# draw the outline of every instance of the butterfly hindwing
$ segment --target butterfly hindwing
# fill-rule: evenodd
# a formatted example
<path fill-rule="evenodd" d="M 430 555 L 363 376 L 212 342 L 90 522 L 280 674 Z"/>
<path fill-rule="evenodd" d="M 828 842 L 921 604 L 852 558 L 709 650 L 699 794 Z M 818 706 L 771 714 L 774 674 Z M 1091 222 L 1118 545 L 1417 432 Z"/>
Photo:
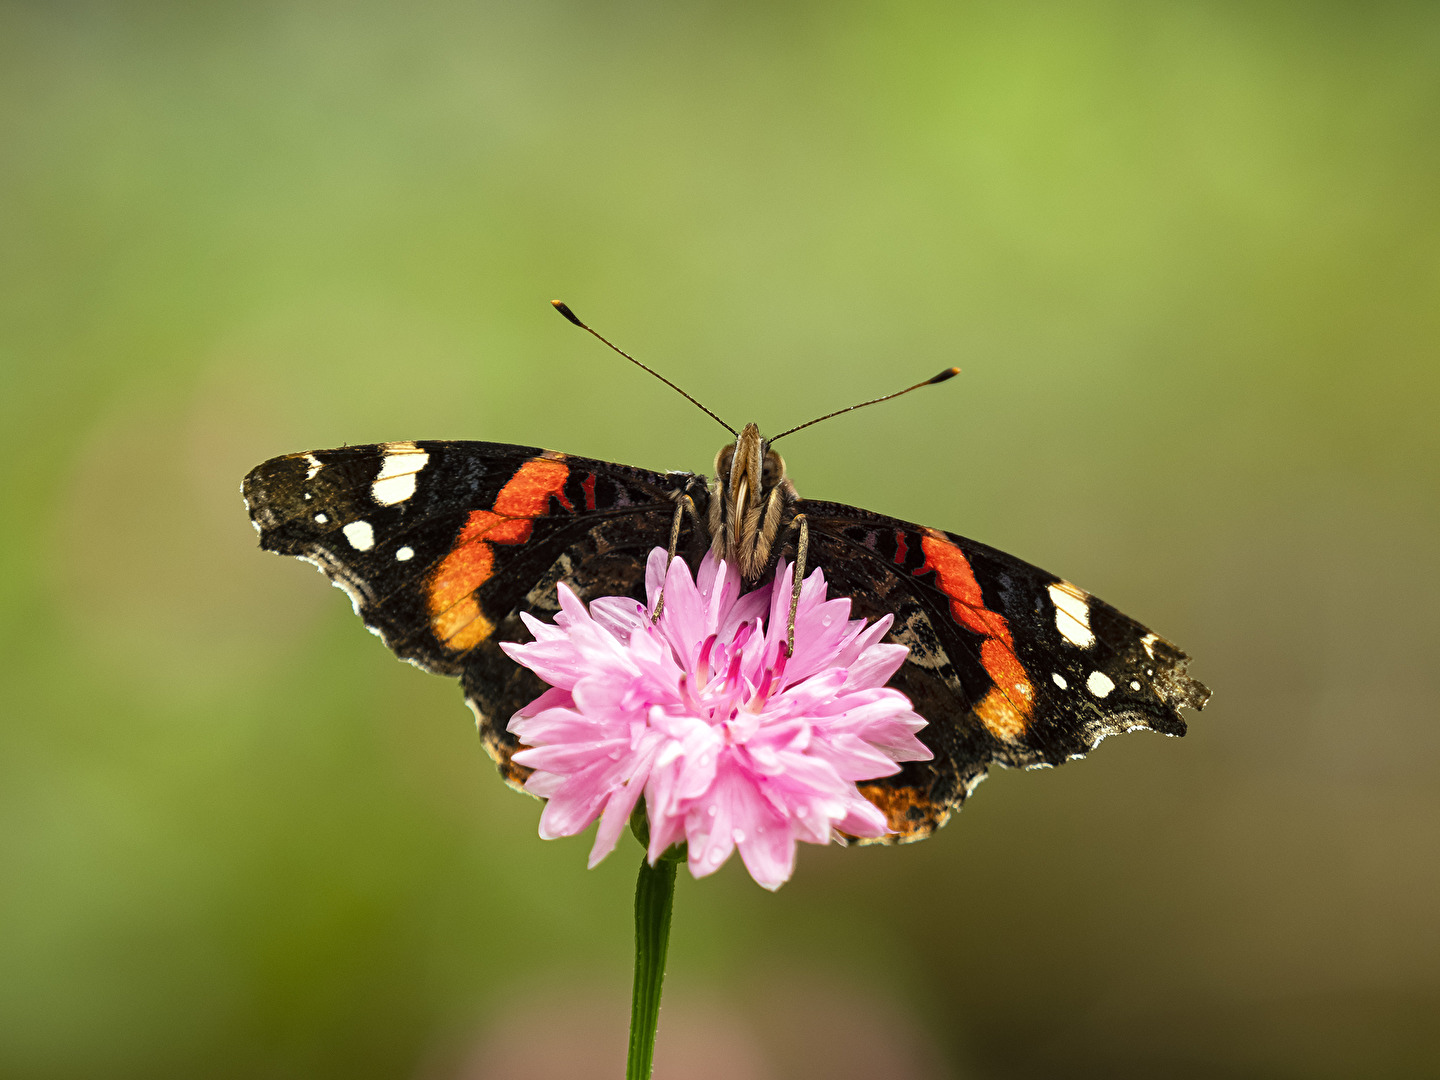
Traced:
<path fill-rule="evenodd" d="M 1179 707 L 1202 708 L 1210 693 L 1185 673 L 1186 655 L 1142 626 L 1061 579 L 1002 552 L 959 536 L 837 504 L 802 501 L 797 508 L 808 519 L 812 564 L 823 566 L 836 592 L 853 598 L 856 612 L 874 618 L 891 611 L 896 616 L 891 638 L 910 647 L 909 659 L 890 684 L 910 695 L 917 711 L 933 720 L 918 736 L 936 753 L 932 762 L 908 763 L 899 774 L 861 786 L 867 796 L 887 811 L 899 840 L 920 839 L 946 820 L 994 764 L 1016 767 L 1052 766 L 1085 754 L 1108 735 L 1143 728 L 1180 736 L 1186 729 Z"/>

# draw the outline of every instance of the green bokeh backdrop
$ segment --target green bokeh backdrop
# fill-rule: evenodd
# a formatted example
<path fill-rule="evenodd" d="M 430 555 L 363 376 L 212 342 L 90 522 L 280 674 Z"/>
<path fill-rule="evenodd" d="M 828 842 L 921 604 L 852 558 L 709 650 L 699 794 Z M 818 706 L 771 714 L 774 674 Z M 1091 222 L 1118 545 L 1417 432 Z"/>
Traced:
<path fill-rule="evenodd" d="M 553 315 L 554 295 L 730 419 L 773 430 L 961 364 L 958 381 L 797 435 L 785 449 L 798 488 L 981 538 L 1068 577 L 1179 641 L 1217 696 L 1183 742 L 1134 735 L 1054 773 L 995 775 L 941 835 L 905 850 L 803 849 L 796 879 L 770 896 L 735 867 L 680 887 L 657 1077 L 1440 1076 L 1440 542 L 1440 9 L 1428 4 L 1047 3 L 156 3 L 0 3 L 0 963 L 0 1076 L 22 1079 L 618 1076 L 624 1041 L 634 844 L 587 873 L 587 838 L 541 843 L 537 804 L 502 787 L 482 753 L 456 686 L 394 662 L 310 567 L 259 553 L 236 489 L 250 466 L 280 452 L 385 439 L 468 438 L 524 442 L 657 468 L 707 469 L 722 434 L 708 419 Z"/>

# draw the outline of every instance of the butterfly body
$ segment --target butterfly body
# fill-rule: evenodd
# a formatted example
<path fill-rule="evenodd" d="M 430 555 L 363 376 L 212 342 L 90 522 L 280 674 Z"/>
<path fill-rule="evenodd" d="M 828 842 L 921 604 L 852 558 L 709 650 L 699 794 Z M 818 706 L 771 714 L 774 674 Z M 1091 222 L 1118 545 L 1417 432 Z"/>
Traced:
<path fill-rule="evenodd" d="M 798 494 L 786 476 L 784 461 L 761 437 L 757 424 L 747 424 L 734 443 L 721 448 L 715 460 L 715 479 L 709 483 L 710 506 L 707 518 L 711 549 L 717 557 L 734 562 L 747 582 L 760 579 L 779 557 L 775 542 L 783 537 L 795 519 Z"/>
<path fill-rule="evenodd" d="M 1186 655 L 1141 625 L 1055 576 L 972 540 L 845 505 L 799 498 L 778 455 L 750 424 L 717 455 L 715 479 L 688 472 L 661 473 L 519 445 L 452 441 L 397 442 L 287 455 L 262 463 L 246 477 L 242 489 L 264 549 L 312 561 L 349 594 L 357 612 L 397 655 L 431 672 L 460 678 L 487 748 L 510 784 L 522 784 L 528 772 L 510 759 L 520 746 L 505 727 L 516 710 L 538 696 L 545 685 L 501 652 L 500 642 L 529 640 L 519 614 L 553 617 L 562 580 L 584 601 L 622 594 L 644 601 L 644 567 L 650 550 L 668 545 L 694 569 L 707 550 L 732 561 L 751 583 L 772 576 L 777 560 L 803 551 L 810 567 L 823 567 L 832 594 L 851 598 L 854 616 L 896 618 L 888 638 L 910 647 L 908 660 L 890 681 L 930 723 L 919 735 L 935 754 L 933 761 L 907 762 L 899 774 L 860 785 L 863 793 L 886 813 L 896 841 L 920 840 L 944 822 L 995 764 L 1014 767 L 1055 765 L 1085 753 L 1109 734 L 1141 728 L 1182 735 L 1181 707 L 1202 708 L 1210 692 L 1186 674 Z"/>

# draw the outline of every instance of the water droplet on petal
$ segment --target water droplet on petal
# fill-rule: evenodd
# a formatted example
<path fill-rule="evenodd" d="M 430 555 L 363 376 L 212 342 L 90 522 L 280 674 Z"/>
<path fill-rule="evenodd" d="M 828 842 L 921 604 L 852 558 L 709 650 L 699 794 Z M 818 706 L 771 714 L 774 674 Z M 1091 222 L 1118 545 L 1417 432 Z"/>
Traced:
<path fill-rule="evenodd" d="M 745 834 L 742 829 L 737 828 L 733 830 L 733 839 L 737 844 L 745 842 Z"/>
<path fill-rule="evenodd" d="M 708 857 L 708 861 L 713 865 L 719 865 L 723 858 L 721 851 L 717 848 L 712 850 Z"/>
<path fill-rule="evenodd" d="M 796 816 L 803 818 L 808 817 L 808 806 L 800 805 L 795 811 Z"/>
<path fill-rule="evenodd" d="M 832 618 L 829 614 L 822 617 L 821 622 L 823 626 L 830 626 L 832 622 Z"/>
<path fill-rule="evenodd" d="M 707 815 L 711 817 L 715 816 L 717 812 L 717 807 L 714 805 L 712 805 L 707 808 Z"/>

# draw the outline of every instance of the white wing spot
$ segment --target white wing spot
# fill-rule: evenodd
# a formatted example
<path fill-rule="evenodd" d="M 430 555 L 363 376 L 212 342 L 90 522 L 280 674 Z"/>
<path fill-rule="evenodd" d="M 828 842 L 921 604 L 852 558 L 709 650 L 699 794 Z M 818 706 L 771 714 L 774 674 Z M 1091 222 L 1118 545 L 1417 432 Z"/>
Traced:
<path fill-rule="evenodd" d="M 314 515 L 314 520 L 318 523 L 324 524 L 328 522 L 328 517 L 325 513 L 321 512 Z"/>
<path fill-rule="evenodd" d="M 309 467 L 306 477 L 307 482 L 313 478 L 323 466 L 322 462 L 312 453 L 307 453 L 304 456 Z"/>
<path fill-rule="evenodd" d="M 302 493 L 303 500 L 308 501 L 312 500 L 312 494 L 309 492 Z"/>
<path fill-rule="evenodd" d="M 386 452 L 371 489 L 372 498 L 381 505 L 396 505 L 409 499 L 415 493 L 417 476 L 428 464 L 429 453 L 419 449 L 414 442 L 392 442 L 384 444 Z"/>
<path fill-rule="evenodd" d="M 1089 676 L 1086 683 L 1087 689 L 1098 698 L 1105 698 L 1115 687 L 1115 683 L 1101 671 L 1094 671 Z"/>
<path fill-rule="evenodd" d="M 414 549 L 408 546 L 403 546 L 396 551 L 395 558 L 398 561 L 407 561 L 414 557 Z"/>
<path fill-rule="evenodd" d="M 351 546 L 358 551 L 368 551 L 374 547 L 374 534 L 372 526 L 368 521 L 360 520 L 349 524 L 343 527 L 342 531 Z"/>
<path fill-rule="evenodd" d="M 1060 673 L 1052 673 L 1052 679 L 1057 686 L 1058 687 L 1063 690 L 1068 688 L 1067 680 Z"/>
<path fill-rule="evenodd" d="M 1095 637 L 1089 626 L 1089 605 L 1086 596 L 1069 583 L 1063 581 L 1049 586 L 1048 590 L 1055 608 L 1055 618 L 1057 630 L 1067 641 L 1080 648 L 1090 648 L 1095 642 Z"/>
<path fill-rule="evenodd" d="M 1132 691 L 1139 691 L 1141 688 L 1141 684 L 1137 681 L 1132 680 L 1129 685 Z"/>
<path fill-rule="evenodd" d="M 1027 683 L 1015 683 L 1015 688 L 1020 694 L 1026 697 L 1030 696 L 1032 692 L 1030 685 Z"/>
<path fill-rule="evenodd" d="M 1154 643 L 1159 640 L 1157 635 L 1153 633 L 1148 633 L 1141 639 L 1141 643 L 1149 657 L 1154 660 Z"/>

